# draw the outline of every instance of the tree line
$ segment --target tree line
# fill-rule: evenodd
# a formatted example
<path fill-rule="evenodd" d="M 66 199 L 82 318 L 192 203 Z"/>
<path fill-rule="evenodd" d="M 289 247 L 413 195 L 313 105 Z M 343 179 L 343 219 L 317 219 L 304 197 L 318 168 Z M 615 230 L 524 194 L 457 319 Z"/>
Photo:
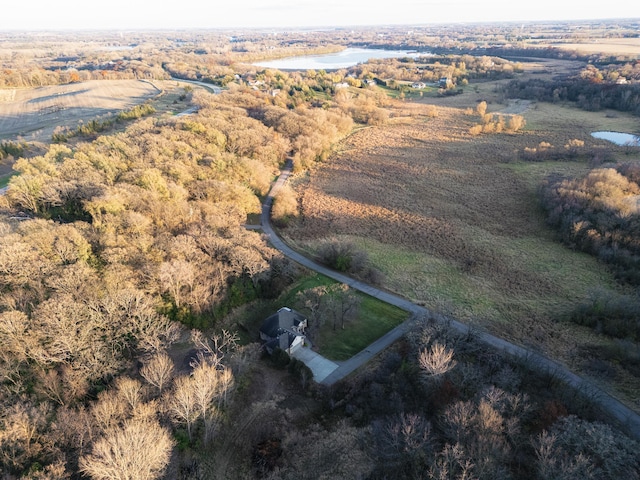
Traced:
<path fill-rule="evenodd" d="M 547 179 L 541 190 L 542 205 L 548 211 L 548 222 L 559 229 L 562 240 L 575 248 L 592 253 L 613 266 L 620 280 L 636 285 L 640 283 L 640 219 L 636 197 L 640 193 L 638 167 L 633 164 L 623 164 L 613 168 L 598 168 L 591 171 L 583 178 L 571 179 Z"/>
<path fill-rule="evenodd" d="M 635 80 L 631 83 L 620 84 L 610 78 L 621 78 L 610 72 L 606 75 L 610 80 L 603 79 L 601 72 L 597 72 L 592 68 L 587 68 L 581 75 L 553 80 L 532 79 L 526 80 L 513 80 L 504 87 L 504 93 L 509 97 L 551 102 L 567 101 L 575 103 L 580 108 L 591 111 L 597 111 L 605 109 L 612 109 L 625 112 L 629 112 L 635 115 L 640 115 L 640 84 Z M 632 79 L 637 78 L 637 74 L 634 69 Z"/>
<path fill-rule="evenodd" d="M 625 163 L 612 168 L 595 168 L 582 178 L 548 178 L 540 190 L 541 202 L 547 213 L 547 222 L 556 228 L 562 241 L 572 248 L 584 251 L 597 257 L 614 271 L 619 281 L 637 287 L 640 283 L 640 213 L 638 204 L 640 169 L 637 164 Z M 640 339 L 640 303 L 636 295 L 623 295 L 618 297 L 604 296 L 594 293 L 593 297 L 577 307 L 570 315 L 572 321 L 592 327 L 605 334 L 620 339 L 628 339 L 638 343 Z M 636 365 L 632 353 L 633 348 L 621 348 L 620 354 L 627 359 L 630 366 Z"/>
<path fill-rule="evenodd" d="M 163 473 L 175 442 L 209 444 L 224 417 L 223 412 L 244 360 L 257 352 L 255 344 L 240 348 L 234 339 L 193 337 L 199 354 L 185 376 L 184 367 L 167 359 L 168 348 L 184 333 L 184 327 L 206 329 L 217 326 L 231 309 L 259 297 L 274 297 L 291 279 L 289 263 L 267 245 L 260 234 L 243 228 L 249 214 L 260 213 L 260 201 L 285 158 L 292 157 L 299 170 L 326 156 L 333 143 L 352 128 L 352 119 L 336 104 L 326 109 L 309 106 L 292 109 L 267 93 L 241 88 L 218 95 L 199 93 L 192 99 L 199 109 L 197 115 L 169 118 L 142 117 L 122 131 L 74 145 L 52 144 L 43 155 L 17 159 L 7 194 L 0 199 L 0 406 L 0 469 L 11 478 L 70 478 L 82 474 L 95 478 L 127 478 L 126 467 L 152 479 Z"/>

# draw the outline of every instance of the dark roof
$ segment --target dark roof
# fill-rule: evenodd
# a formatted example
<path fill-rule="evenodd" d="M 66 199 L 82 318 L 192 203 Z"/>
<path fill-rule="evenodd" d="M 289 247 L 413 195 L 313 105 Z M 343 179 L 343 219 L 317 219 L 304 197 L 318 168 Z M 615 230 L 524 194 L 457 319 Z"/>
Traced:
<path fill-rule="evenodd" d="M 283 307 L 276 313 L 268 317 L 263 323 L 260 329 L 261 332 L 272 338 L 276 338 L 286 330 L 288 330 L 307 319 L 302 314 L 286 307 Z"/>
<path fill-rule="evenodd" d="M 269 353 L 273 353 L 276 348 L 283 350 L 287 350 L 291 346 L 297 336 L 292 333 L 288 332 L 284 332 L 277 337 L 265 343 L 265 347 Z"/>

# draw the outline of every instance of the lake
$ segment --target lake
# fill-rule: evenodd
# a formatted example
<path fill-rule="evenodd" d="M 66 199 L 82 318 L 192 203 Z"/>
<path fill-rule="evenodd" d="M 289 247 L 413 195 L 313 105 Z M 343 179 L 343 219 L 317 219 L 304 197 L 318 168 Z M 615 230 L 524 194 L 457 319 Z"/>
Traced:
<path fill-rule="evenodd" d="M 599 131 L 597 132 L 592 132 L 591 134 L 594 138 L 603 139 L 622 146 L 640 146 L 640 137 L 632 134 L 620 132 L 604 131 Z"/>
<path fill-rule="evenodd" d="M 364 48 L 348 48 L 340 52 L 328 54 L 288 57 L 270 61 L 257 62 L 253 64 L 261 67 L 285 70 L 333 70 L 350 67 L 359 63 L 363 63 L 371 59 L 410 57 L 426 56 L 431 54 L 425 53 L 418 53 L 414 51 L 402 50 L 391 50 Z"/>

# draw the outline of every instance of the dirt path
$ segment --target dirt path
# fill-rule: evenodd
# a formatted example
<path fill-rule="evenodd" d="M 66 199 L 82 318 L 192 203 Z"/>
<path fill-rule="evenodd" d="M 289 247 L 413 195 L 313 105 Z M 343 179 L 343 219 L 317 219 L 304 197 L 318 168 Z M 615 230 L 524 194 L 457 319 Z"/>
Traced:
<path fill-rule="evenodd" d="M 410 313 L 411 318 L 392 330 L 355 356 L 345 362 L 321 383 L 330 385 L 342 379 L 366 363 L 372 358 L 401 337 L 413 327 L 416 320 L 422 318 L 433 318 L 439 321 L 447 321 L 452 329 L 463 334 L 470 334 L 470 327 L 454 319 L 446 318 L 395 294 L 377 288 L 349 277 L 318 264 L 292 249 L 281 240 L 275 232 L 270 222 L 270 212 L 274 197 L 288 179 L 292 170 L 291 162 L 288 162 L 266 198 L 262 208 L 261 225 L 270 243 L 287 257 L 308 268 L 385 302 L 398 307 Z M 560 379 L 568 386 L 584 393 L 626 429 L 628 434 L 640 440 L 640 416 L 635 412 L 610 395 L 600 389 L 590 381 L 578 376 L 554 360 L 490 334 L 473 330 L 473 334 L 486 345 L 525 361 L 530 368 L 542 373 L 551 374 Z"/>

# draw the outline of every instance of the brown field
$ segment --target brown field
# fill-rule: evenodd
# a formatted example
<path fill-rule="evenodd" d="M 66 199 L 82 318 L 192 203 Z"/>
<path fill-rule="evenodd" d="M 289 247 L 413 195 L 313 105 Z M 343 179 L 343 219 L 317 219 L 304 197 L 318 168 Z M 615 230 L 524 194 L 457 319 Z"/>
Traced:
<path fill-rule="evenodd" d="M 550 42 L 548 46 L 559 48 L 572 51 L 577 51 L 581 53 L 599 53 L 615 55 L 631 55 L 636 57 L 640 57 L 640 38 L 603 38 L 596 40 L 590 40 L 579 43 Z"/>
<path fill-rule="evenodd" d="M 48 142 L 55 128 L 59 126 L 75 127 L 80 120 L 87 120 L 126 109 L 143 102 L 160 94 L 162 89 L 152 82 L 137 80 L 104 80 L 43 87 L 32 89 L 10 89 L 0 90 L 0 140 L 14 140 L 18 138 L 28 141 Z"/>
<path fill-rule="evenodd" d="M 333 157 L 298 182 L 302 211 L 300 220 L 283 234 L 302 250 L 313 250 L 321 238 L 334 237 L 350 240 L 368 252 L 373 262 L 386 276 L 386 287 L 415 301 L 552 356 L 576 370 L 591 375 L 588 358 L 575 354 L 607 340 L 561 320 L 563 315 L 597 289 L 618 289 L 612 276 L 595 259 L 560 245 L 547 225 L 537 203 L 536 189 L 542 179 L 551 172 L 577 174 L 589 169 L 588 161 L 527 163 L 518 160 L 517 151 L 546 141 L 561 147 L 574 137 L 585 141 L 585 147 L 608 146 L 588 135 L 593 129 L 608 128 L 617 129 L 640 128 L 639 119 L 621 114 L 591 113 L 557 105 L 529 104 L 523 114 L 531 125 L 523 133 L 471 136 L 467 131 L 477 120 L 476 115 L 465 115 L 462 108 L 445 107 L 448 102 L 459 107 L 466 96 L 468 106 L 474 106 L 478 98 L 491 92 L 488 87 L 485 92 L 473 92 L 448 99 L 437 99 L 439 116 L 429 119 L 421 103 L 397 103 L 393 108 L 394 120 L 386 126 L 364 128 L 347 139 Z M 640 385 L 620 371 L 613 386 L 610 378 L 594 378 L 636 408 Z M 498 111 L 508 106 L 491 102 L 489 110 Z M 610 147 L 614 155 L 626 156 L 624 151 Z"/>

